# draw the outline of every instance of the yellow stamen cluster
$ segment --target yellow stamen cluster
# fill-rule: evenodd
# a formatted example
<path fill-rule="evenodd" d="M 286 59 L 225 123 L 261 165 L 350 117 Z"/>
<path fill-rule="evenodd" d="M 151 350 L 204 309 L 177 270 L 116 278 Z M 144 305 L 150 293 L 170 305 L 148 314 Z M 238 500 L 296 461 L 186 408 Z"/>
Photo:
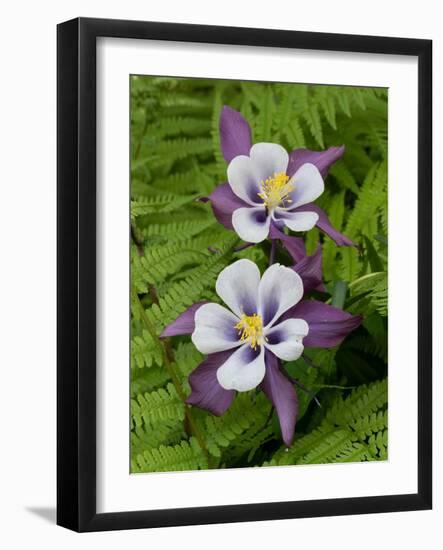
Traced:
<path fill-rule="evenodd" d="M 241 341 L 243 342 L 248 341 L 252 349 L 256 349 L 257 345 L 260 345 L 262 340 L 263 334 L 263 323 L 261 315 L 254 314 L 250 316 L 243 314 L 239 322 L 234 326 L 238 331 Z"/>
<path fill-rule="evenodd" d="M 294 186 L 289 181 L 290 178 L 283 172 L 279 173 L 275 173 L 273 177 L 270 177 L 261 183 L 262 192 L 258 193 L 258 197 L 262 198 L 266 207 L 271 210 L 278 206 L 282 206 L 285 207 L 293 201 L 289 197 L 289 193 L 294 190 Z"/>

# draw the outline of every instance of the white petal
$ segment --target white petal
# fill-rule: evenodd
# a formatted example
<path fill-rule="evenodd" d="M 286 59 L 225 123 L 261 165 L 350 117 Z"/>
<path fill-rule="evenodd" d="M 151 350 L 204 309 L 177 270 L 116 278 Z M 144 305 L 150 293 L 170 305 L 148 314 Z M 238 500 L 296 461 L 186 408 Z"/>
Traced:
<path fill-rule="evenodd" d="M 235 314 L 240 317 L 243 313 L 250 315 L 257 313 L 258 293 L 258 289 L 260 281 L 260 271 L 256 264 L 250 260 L 246 259 L 241 259 L 230 265 L 221 271 L 216 282 L 216 292 Z"/>
<path fill-rule="evenodd" d="M 217 371 L 217 380 L 223 388 L 228 390 L 233 389 L 242 392 L 251 390 L 258 386 L 263 380 L 265 373 L 264 348 L 262 347 L 253 350 L 249 344 L 245 344 L 233 353 L 227 360 Z"/>
<path fill-rule="evenodd" d="M 269 233 L 270 219 L 264 206 L 260 206 L 255 208 L 249 207 L 239 208 L 233 212 L 232 219 L 232 224 L 236 232 L 240 238 L 247 242 L 256 243 L 260 242 L 266 239 Z"/>
<path fill-rule="evenodd" d="M 194 344 L 201 353 L 208 354 L 231 349 L 238 347 L 240 343 L 237 330 L 235 327 L 239 320 L 234 314 L 219 304 L 209 303 L 201 306 L 197 311 L 195 315 L 195 328 L 191 337 Z"/>
<path fill-rule="evenodd" d="M 303 295 L 303 284 L 299 275 L 293 269 L 277 264 L 273 264 L 265 271 L 260 282 L 259 289 L 259 314 L 263 317 L 263 326 L 268 327 L 286 311 L 300 301 Z"/>
<path fill-rule="evenodd" d="M 301 319 L 288 319 L 274 326 L 265 333 L 266 340 L 264 345 L 278 357 L 286 361 L 290 361 L 298 359 L 302 354 L 304 347 L 302 343 L 303 338 L 309 333 L 309 327 L 307 322 Z"/>
<path fill-rule="evenodd" d="M 262 204 L 263 200 L 257 194 L 261 192 L 260 181 L 257 177 L 254 165 L 250 157 L 240 155 L 231 160 L 227 170 L 228 181 L 232 190 L 236 195 L 247 203 L 253 205 Z"/>
<path fill-rule="evenodd" d="M 324 191 L 324 181 L 319 171 L 316 166 L 310 163 L 306 163 L 301 166 L 291 178 L 289 183 L 294 186 L 294 190 L 289 194 L 292 201 L 290 208 L 293 209 L 311 202 L 318 198 Z"/>
<path fill-rule="evenodd" d="M 307 231 L 313 228 L 317 222 L 319 218 L 318 214 L 314 212 L 297 212 L 287 211 L 283 212 L 276 209 L 273 217 L 277 220 L 282 220 L 286 226 L 290 229 L 294 231 Z"/>
<path fill-rule="evenodd" d="M 280 145 L 272 143 L 258 143 L 253 145 L 250 151 L 250 158 L 253 163 L 255 173 L 259 183 L 274 175 L 276 173 L 286 173 L 289 160 L 289 156 L 286 150 Z"/>

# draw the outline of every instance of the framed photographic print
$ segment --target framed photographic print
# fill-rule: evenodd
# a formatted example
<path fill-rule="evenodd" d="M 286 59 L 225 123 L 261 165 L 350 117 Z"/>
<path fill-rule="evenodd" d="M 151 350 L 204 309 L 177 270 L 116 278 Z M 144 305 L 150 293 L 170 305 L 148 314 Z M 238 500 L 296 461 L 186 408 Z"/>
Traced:
<path fill-rule="evenodd" d="M 79 531 L 89 531 L 429 509 L 432 501 L 431 387 L 431 135 L 431 41 L 424 40 L 79 18 L 58 26 L 58 524 Z"/>

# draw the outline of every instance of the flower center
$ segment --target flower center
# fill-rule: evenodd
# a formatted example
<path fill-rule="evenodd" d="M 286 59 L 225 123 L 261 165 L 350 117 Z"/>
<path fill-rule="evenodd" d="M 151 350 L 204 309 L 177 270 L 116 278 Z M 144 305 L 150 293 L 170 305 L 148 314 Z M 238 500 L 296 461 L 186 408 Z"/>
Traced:
<path fill-rule="evenodd" d="M 276 207 L 281 205 L 285 207 L 293 201 L 289 197 L 289 195 L 295 188 L 293 184 L 289 183 L 289 177 L 283 172 L 275 173 L 273 177 L 270 177 L 260 183 L 262 191 L 257 195 L 264 200 L 264 204 L 270 211 Z"/>
<path fill-rule="evenodd" d="M 257 345 L 261 345 L 263 334 L 263 323 L 261 315 L 254 314 L 250 316 L 243 314 L 240 319 L 240 320 L 235 326 L 242 342 L 248 341 L 252 349 L 256 349 Z"/>

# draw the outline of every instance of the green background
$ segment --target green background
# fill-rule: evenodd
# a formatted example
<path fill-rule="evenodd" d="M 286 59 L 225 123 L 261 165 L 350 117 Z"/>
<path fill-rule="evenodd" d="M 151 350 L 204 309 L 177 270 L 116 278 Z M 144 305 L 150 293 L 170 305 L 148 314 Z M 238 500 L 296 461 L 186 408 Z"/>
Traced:
<path fill-rule="evenodd" d="M 132 76 L 131 89 L 131 472 L 141 472 L 378 460 L 387 459 L 387 117 L 388 95 L 387 89 Z M 325 210 L 333 225 L 358 244 L 357 248 L 339 247 L 315 228 L 305 235 L 308 252 L 312 253 L 320 240 L 323 250 L 323 272 L 328 294 L 316 294 L 315 298 L 364 316 L 364 323 L 338 347 L 330 350 L 306 350 L 308 359 L 285 364 L 288 372 L 304 386 L 297 389 L 300 404 L 295 441 L 288 451 L 282 444 L 278 421 L 270 403 L 259 390 L 238 394 L 231 408 L 221 418 L 183 403 L 190 391 L 187 377 L 203 359 L 188 337 L 177 337 L 165 342 L 158 339 L 159 332 L 191 304 L 203 299 L 219 302 L 214 287 L 218 273 L 237 258 L 248 257 L 265 270 L 269 245 L 265 242 L 240 252 L 233 251 L 242 241 L 216 221 L 209 205 L 197 201 L 226 179 L 226 163 L 221 155 L 218 126 L 220 111 L 224 104 L 241 111 L 253 129 L 253 142 L 268 141 L 282 144 L 288 151 L 302 147 L 317 150 L 344 144 L 347 152 L 330 170 L 323 195 L 315 202 Z M 280 248 L 276 260 L 290 266 L 290 257 Z"/>

